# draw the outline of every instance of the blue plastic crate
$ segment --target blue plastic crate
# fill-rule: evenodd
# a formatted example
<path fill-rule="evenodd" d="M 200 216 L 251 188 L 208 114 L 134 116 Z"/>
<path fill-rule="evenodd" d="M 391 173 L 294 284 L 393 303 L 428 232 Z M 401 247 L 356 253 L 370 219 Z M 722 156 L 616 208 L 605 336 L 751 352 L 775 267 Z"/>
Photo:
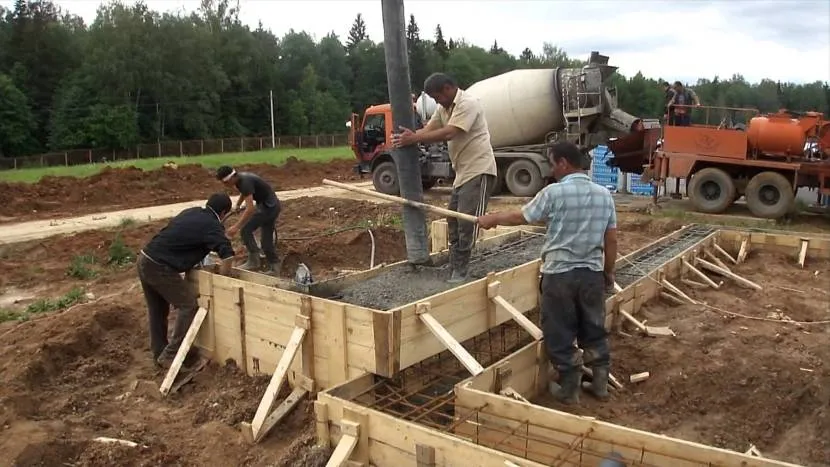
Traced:
<path fill-rule="evenodd" d="M 630 179 L 628 189 L 629 192 L 636 195 L 640 195 L 649 196 L 653 194 L 654 188 L 650 183 L 645 183 L 640 181 L 641 179 L 640 175 L 634 174 L 630 174 Z"/>
<path fill-rule="evenodd" d="M 618 184 L 620 173 L 619 169 L 607 166 L 607 161 L 614 155 L 604 146 L 597 146 L 592 152 L 592 161 L 591 174 L 593 182 L 606 187 L 615 192 Z"/>

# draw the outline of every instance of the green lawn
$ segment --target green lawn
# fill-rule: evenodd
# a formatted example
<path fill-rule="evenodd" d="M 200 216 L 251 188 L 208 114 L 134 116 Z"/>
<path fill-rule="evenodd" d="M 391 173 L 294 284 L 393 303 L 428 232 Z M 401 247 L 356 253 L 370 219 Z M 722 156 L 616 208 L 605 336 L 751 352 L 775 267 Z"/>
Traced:
<path fill-rule="evenodd" d="M 120 167 L 133 166 L 145 170 L 157 169 L 167 162 L 173 162 L 179 165 L 192 164 L 200 164 L 206 167 L 214 168 L 223 165 L 262 164 L 282 164 L 289 157 L 293 156 L 301 160 L 316 162 L 324 162 L 334 159 L 349 159 L 355 157 L 349 148 L 344 146 L 330 148 L 308 149 L 283 149 L 254 152 L 217 154 L 194 157 L 170 157 L 139 159 L 108 163 L 50 167 L 46 168 L 31 168 L 0 171 L 0 181 L 33 183 L 45 176 L 58 176 L 87 177 L 98 173 L 105 167 Z"/>

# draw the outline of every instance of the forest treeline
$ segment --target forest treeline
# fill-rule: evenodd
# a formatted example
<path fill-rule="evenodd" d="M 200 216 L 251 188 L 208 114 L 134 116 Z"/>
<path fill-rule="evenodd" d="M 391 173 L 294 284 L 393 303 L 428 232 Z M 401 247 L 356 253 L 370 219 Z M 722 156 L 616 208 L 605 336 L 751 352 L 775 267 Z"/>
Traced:
<path fill-rule="evenodd" d="M 316 42 L 307 32 L 292 30 L 279 38 L 261 25 L 253 29 L 239 22 L 239 8 L 227 0 L 203 0 L 199 9 L 188 15 L 155 12 L 141 3 L 130 5 L 114 2 L 101 4 L 91 25 L 47 0 L 17 0 L 11 10 L 0 7 L 0 156 L 17 156 L 71 148 L 124 148 L 147 141 L 270 135 L 269 90 L 274 92 L 276 134 L 284 135 L 340 133 L 351 112 L 361 112 L 366 106 L 388 101 L 383 45 L 368 37 L 363 16 L 357 15 L 346 38 L 330 33 Z M 416 92 L 430 72 L 445 71 L 456 77 L 462 86 L 517 68 L 543 68 L 581 64 L 552 43 L 545 43 L 541 51 L 526 49 L 516 57 L 499 48 L 497 37 L 489 50 L 444 35 L 439 25 L 435 31 L 421 31 L 412 15 L 406 31 L 413 88 Z M 749 84 L 740 74 L 727 78 L 702 78 L 692 85 L 704 104 L 756 108 L 766 112 L 781 109 L 830 111 L 830 88 L 827 83 L 795 84 L 767 80 Z M 657 83 L 660 78 L 673 80 L 670 69 L 664 77 L 614 76 L 620 106 L 629 113 L 645 117 L 661 116 L 664 96 Z"/>

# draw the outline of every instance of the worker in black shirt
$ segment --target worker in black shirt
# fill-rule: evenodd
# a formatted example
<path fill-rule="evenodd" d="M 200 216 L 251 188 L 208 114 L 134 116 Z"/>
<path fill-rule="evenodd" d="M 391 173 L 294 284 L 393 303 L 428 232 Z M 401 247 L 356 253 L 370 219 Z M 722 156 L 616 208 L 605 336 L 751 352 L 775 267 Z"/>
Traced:
<path fill-rule="evenodd" d="M 198 310 L 197 296 L 180 274 L 191 270 L 211 252 L 217 253 L 220 259 L 219 273 L 226 275 L 230 270 L 234 252 L 230 241 L 226 235 L 221 219 L 231 211 L 232 201 L 226 193 L 216 193 L 211 196 L 204 207 L 188 208 L 177 215 L 147 243 L 138 256 L 137 267 L 140 281 L 148 308 L 149 316 L 150 344 L 154 359 L 160 367 L 169 368 Z M 171 305 L 177 314 L 171 339 L 168 343 L 168 316 Z M 198 362 L 198 354 L 193 350 L 185 360 L 183 368 L 187 369 Z"/>
<path fill-rule="evenodd" d="M 240 219 L 226 232 L 231 239 L 241 228 L 241 236 L 248 253 L 248 261 L 240 268 L 250 270 L 260 270 L 260 263 L 259 248 L 254 238 L 254 231 L 260 228 L 261 246 L 269 265 L 269 272 L 278 275 L 280 271 L 280 265 L 275 248 L 276 240 L 276 225 L 280 210 L 280 203 L 272 187 L 260 177 L 252 173 L 242 172 L 236 172 L 231 166 L 222 166 L 217 171 L 217 179 L 223 182 L 226 186 L 235 188 L 241 193 L 234 210 L 239 210 L 244 201 L 245 209 Z"/>

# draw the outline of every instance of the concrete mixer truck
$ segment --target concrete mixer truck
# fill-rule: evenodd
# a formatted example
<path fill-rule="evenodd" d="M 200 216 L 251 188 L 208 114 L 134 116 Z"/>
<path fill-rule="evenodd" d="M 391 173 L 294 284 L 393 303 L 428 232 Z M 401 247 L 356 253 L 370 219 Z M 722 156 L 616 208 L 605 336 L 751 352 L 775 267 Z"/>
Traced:
<path fill-rule="evenodd" d="M 722 213 L 743 195 L 750 210 L 755 217 L 778 219 L 794 211 L 796 190 L 802 187 L 816 189 L 821 196 L 830 197 L 830 123 L 818 112 L 795 113 L 784 110 L 774 114 L 762 115 L 755 109 L 699 106 L 692 111 L 701 115 L 704 124 L 685 126 L 668 126 L 647 130 L 609 141 L 608 146 L 615 156 L 610 163 L 626 172 L 638 173 L 658 185 L 668 178 L 686 180 L 687 195 L 696 210 L 705 213 Z M 707 116 L 721 116 L 710 122 Z"/>
<path fill-rule="evenodd" d="M 595 146 L 606 143 L 610 137 L 625 135 L 642 127 L 640 119 L 617 108 L 616 90 L 604 85 L 617 69 L 607 64 L 609 58 L 593 51 L 587 65 L 581 68 L 527 69 L 515 70 L 474 83 L 465 90 L 480 100 L 487 119 L 498 168 L 498 175 L 493 194 L 505 189 L 515 196 L 533 196 L 548 183 L 549 166 L 546 156 L 546 143 L 565 140 L 578 144 L 586 153 L 586 164 L 590 163 L 587 152 Z M 397 172 L 388 144 L 393 130 L 391 107 L 388 103 L 367 107 L 361 122 L 355 113 L 347 124 L 350 129 L 350 144 L 358 162 L 354 170 L 361 174 L 371 174 L 375 189 L 383 193 L 399 195 Z M 445 144 L 420 146 L 422 182 L 425 190 L 452 180 L 454 175 Z M 415 105 L 426 123 L 437 105 L 422 93 Z"/>

